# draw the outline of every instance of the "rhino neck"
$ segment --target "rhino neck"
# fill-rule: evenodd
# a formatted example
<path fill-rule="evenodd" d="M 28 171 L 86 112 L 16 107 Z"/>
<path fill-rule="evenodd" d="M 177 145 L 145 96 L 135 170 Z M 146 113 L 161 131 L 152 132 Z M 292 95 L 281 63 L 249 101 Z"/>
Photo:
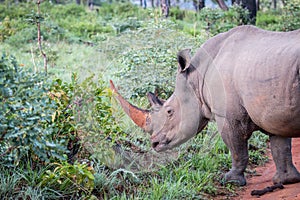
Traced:
<path fill-rule="evenodd" d="M 206 78 L 207 72 L 211 63 L 212 63 L 212 58 L 206 54 L 208 52 L 200 48 L 192 59 L 191 63 L 194 69 L 189 75 L 189 82 L 194 90 L 198 100 L 199 100 L 201 107 L 200 105 L 201 114 L 204 118 L 209 119 L 213 118 L 212 117 L 211 108 L 210 110 L 209 102 L 207 97 L 209 96 L 206 91 L 208 91 L 206 87 Z"/>

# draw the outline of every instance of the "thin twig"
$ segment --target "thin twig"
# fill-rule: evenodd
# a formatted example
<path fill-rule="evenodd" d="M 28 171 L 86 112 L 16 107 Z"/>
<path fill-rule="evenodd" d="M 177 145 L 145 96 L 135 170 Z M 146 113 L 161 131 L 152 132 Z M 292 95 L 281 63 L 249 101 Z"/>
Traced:
<path fill-rule="evenodd" d="M 44 68 L 47 75 L 47 57 L 45 53 L 42 48 L 41 37 L 40 22 L 40 18 L 41 14 L 40 9 L 40 5 L 41 1 L 39 0 L 37 0 L 38 16 L 37 24 L 38 38 L 38 44 L 40 52 L 44 59 Z"/>
<path fill-rule="evenodd" d="M 12 146 L 8 148 L 5 152 L 0 155 L 0 157 L 6 156 L 5 155 L 10 153 L 11 151 L 15 149 L 15 148 L 16 147 Z"/>

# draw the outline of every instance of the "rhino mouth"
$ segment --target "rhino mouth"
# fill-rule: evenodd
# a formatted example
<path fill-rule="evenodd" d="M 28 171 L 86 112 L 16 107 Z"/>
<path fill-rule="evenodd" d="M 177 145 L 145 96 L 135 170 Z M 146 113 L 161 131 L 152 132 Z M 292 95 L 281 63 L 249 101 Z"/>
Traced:
<path fill-rule="evenodd" d="M 167 139 L 164 141 L 152 141 L 152 147 L 155 151 L 159 152 L 169 149 L 168 146 L 171 142 L 171 140 Z"/>

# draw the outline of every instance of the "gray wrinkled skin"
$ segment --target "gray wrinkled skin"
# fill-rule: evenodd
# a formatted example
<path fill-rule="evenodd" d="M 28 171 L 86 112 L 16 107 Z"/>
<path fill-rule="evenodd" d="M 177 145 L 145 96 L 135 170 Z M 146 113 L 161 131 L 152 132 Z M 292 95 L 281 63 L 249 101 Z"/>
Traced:
<path fill-rule="evenodd" d="M 152 108 L 144 130 L 151 133 L 152 146 L 157 151 L 162 151 L 170 149 L 183 143 L 198 133 L 205 127 L 209 120 L 215 120 L 222 138 L 231 152 L 232 158 L 232 168 L 225 176 L 226 181 L 235 183 L 239 185 L 246 185 L 244 174 L 248 161 L 248 140 L 253 131 L 259 130 L 270 135 L 271 149 L 277 171 L 273 179 L 274 183 L 280 182 L 284 184 L 300 182 L 300 175 L 292 161 L 290 137 L 300 137 L 300 30 L 286 33 L 265 31 L 251 26 L 240 26 L 229 31 L 218 35 L 210 39 L 204 44 L 200 48 L 192 58 L 189 57 L 189 49 L 178 52 L 178 60 L 179 64 L 174 94 L 164 102 L 152 94 L 148 95 Z"/>

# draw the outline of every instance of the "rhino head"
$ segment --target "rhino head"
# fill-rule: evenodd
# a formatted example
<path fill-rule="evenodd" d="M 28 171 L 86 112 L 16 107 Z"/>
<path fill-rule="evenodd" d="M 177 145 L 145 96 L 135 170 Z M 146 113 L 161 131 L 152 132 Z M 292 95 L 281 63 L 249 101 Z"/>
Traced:
<path fill-rule="evenodd" d="M 152 93 L 148 93 L 147 97 L 151 105 L 151 109 L 147 110 L 141 109 L 131 104 L 121 96 L 115 87 L 112 81 L 110 81 L 111 88 L 116 94 L 116 96 L 126 114 L 140 127 L 146 132 L 150 133 L 152 146 L 157 151 L 163 151 L 177 146 L 185 142 L 199 132 L 206 126 L 208 119 L 204 117 L 201 107 L 202 107 L 201 99 L 195 90 L 198 85 L 197 81 L 192 83 L 194 80 L 190 80 L 195 68 L 191 65 L 190 50 L 186 49 L 179 52 L 177 56 L 178 64 L 178 70 L 176 78 L 176 83 L 174 92 L 169 99 L 165 100 L 160 99 Z"/>

